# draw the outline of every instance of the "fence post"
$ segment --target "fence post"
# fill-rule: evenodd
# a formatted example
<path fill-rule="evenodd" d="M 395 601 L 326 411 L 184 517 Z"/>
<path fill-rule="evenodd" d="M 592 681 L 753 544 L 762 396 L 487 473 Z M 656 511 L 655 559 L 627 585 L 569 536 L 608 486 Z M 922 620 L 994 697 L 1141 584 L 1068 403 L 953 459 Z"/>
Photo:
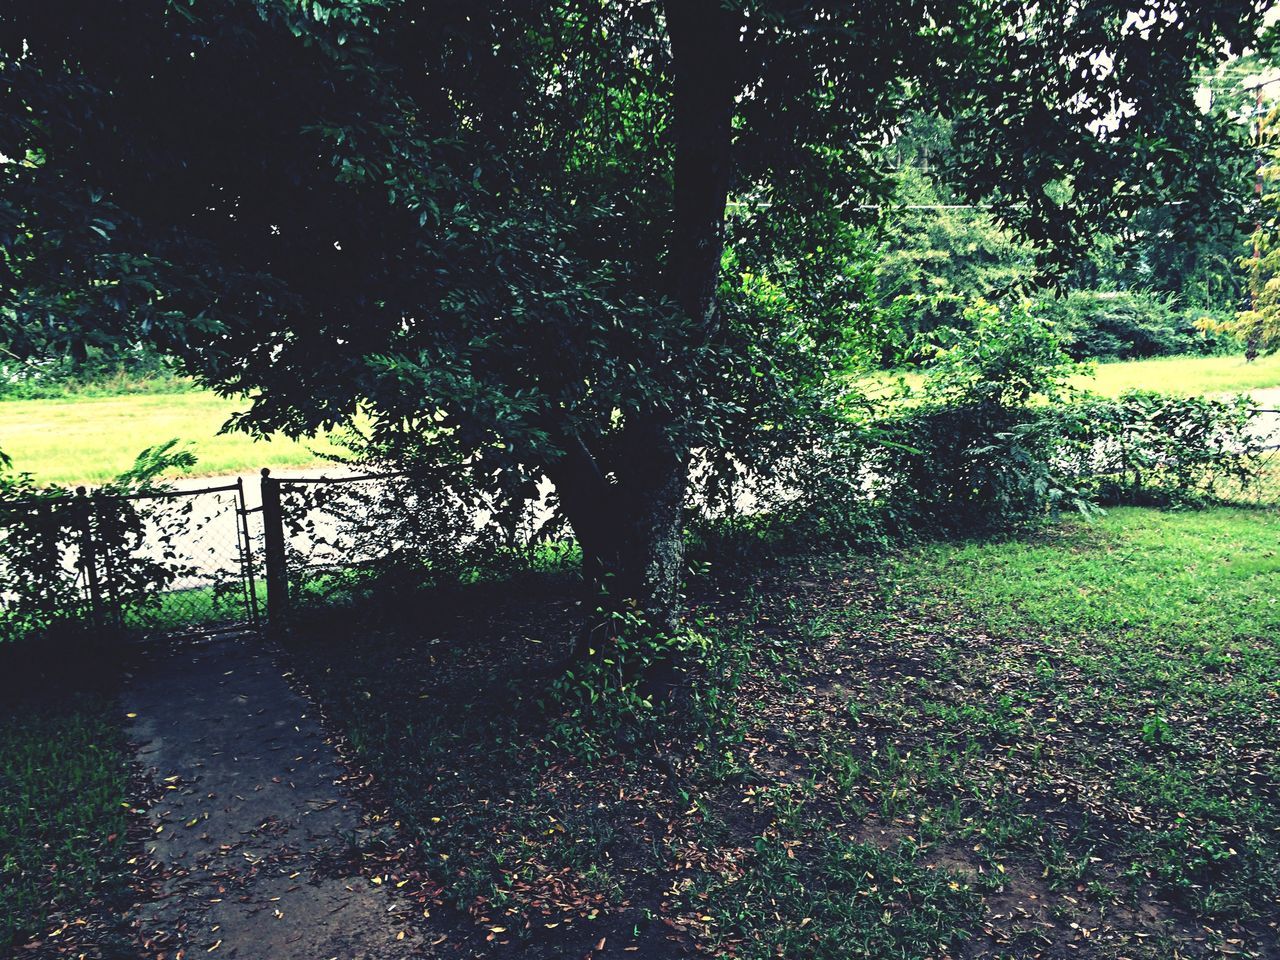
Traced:
<path fill-rule="evenodd" d="M 98 549 L 103 545 L 95 544 L 95 560 L 100 560 L 105 574 L 106 589 L 110 603 L 110 617 L 113 627 L 122 631 L 124 626 L 123 615 L 124 611 L 120 599 L 118 590 L 117 573 L 109 542 L 104 550 Z M 91 507 L 100 536 L 104 526 L 102 515 L 102 497 L 96 493 L 90 499 Z"/>
<path fill-rule="evenodd" d="M 89 594 L 91 618 L 95 628 L 101 628 L 101 615 L 103 607 L 95 544 L 92 530 L 91 507 L 86 488 L 82 486 L 77 489 L 74 504 L 74 515 L 80 536 L 79 551 L 79 563 L 85 574 Z"/>
<path fill-rule="evenodd" d="M 289 610 L 289 586 L 280 487 L 280 481 L 271 477 L 268 467 L 261 470 L 261 492 L 264 535 L 264 553 L 266 578 L 268 627 L 274 632 L 283 629 Z"/>

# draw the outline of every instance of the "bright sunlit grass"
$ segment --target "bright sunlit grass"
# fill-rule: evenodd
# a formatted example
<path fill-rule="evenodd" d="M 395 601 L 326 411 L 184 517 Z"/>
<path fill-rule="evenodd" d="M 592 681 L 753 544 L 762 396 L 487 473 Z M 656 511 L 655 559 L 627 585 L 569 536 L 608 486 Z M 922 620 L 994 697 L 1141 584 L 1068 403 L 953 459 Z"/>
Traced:
<path fill-rule="evenodd" d="M 137 454 L 147 447 L 174 438 L 190 442 L 197 457 L 196 475 L 210 476 L 242 472 L 266 466 L 275 468 L 307 466 L 323 458 L 313 451 L 331 449 L 323 440 L 298 442 L 281 437 L 259 442 L 241 433 L 219 435 L 218 431 L 232 413 L 244 407 L 244 401 L 223 399 L 206 390 L 181 393 L 0 401 L 0 449 L 12 459 L 15 470 L 31 472 L 38 482 L 69 485 L 102 483 L 129 468 Z"/>
<path fill-rule="evenodd" d="M 1240 355 L 1166 357 L 1095 364 L 1092 372 L 1072 378 L 1072 386 L 1115 398 L 1127 391 L 1137 389 L 1184 395 L 1208 395 L 1245 392 L 1280 388 L 1280 353 L 1248 362 Z M 914 391 L 924 383 L 924 375 L 916 371 L 896 371 L 892 373 L 877 373 L 865 376 L 861 382 L 876 395 L 887 395 L 899 378 Z"/>
<path fill-rule="evenodd" d="M 1076 384 L 1107 396 L 1117 396 L 1128 390 L 1140 389 L 1185 395 L 1197 395 L 1241 392 L 1280 387 L 1280 355 L 1271 355 L 1248 362 L 1240 355 L 1221 356 L 1183 356 L 1098 364 L 1093 376 L 1077 378 Z"/>

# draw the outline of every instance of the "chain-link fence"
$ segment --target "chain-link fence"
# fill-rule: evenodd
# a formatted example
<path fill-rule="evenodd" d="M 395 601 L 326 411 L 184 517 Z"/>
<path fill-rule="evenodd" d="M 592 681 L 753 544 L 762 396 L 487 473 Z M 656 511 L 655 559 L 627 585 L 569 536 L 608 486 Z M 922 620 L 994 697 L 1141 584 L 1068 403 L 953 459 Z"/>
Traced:
<path fill-rule="evenodd" d="M 174 633 L 195 629 L 256 627 L 259 598 L 242 485 L 238 483 L 192 490 L 151 491 L 129 495 L 111 494 L 43 495 L 29 500 L 0 503 L 0 639 L 16 640 L 89 627 L 102 633 Z"/>
<path fill-rule="evenodd" d="M 17 501 L 0 501 L 0 642 L 86 627 L 117 633 L 164 633 L 257 628 L 260 609 L 282 617 L 292 600 L 356 588 L 375 576 L 383 586 L 401 577 L 406 586 L 458 582 L 559 563 L 574 547 L 547 481 L 507 499 L 453 478 L 404 473 L 275 478 L 262 471 L 262 506 L 247 509 L 243 481 L 196 489 L 114 493 L 44 494 Z M 1246 410 L 1239 420 L 1208 420 L 1192 443 L 1183 434 L 1196 429 L 1193 417 L 1112 428 L 1092 421 L 1070 453 L 1078 462 L 1060 464 L 1084 477 L 1096 475 L 1134 491 L 1205 493 L 1223 502 L 1280 507 L 1280 409 Z M 734 505 L 740 513 L 775 510 L 779 499 L 766 496 Z M 874 500 L 877 487 L 869 483 L 863 494 Z"/>
<path fill-rule="evenodd" d="M 1159 398 L 1155 402 L 1141 396 L 1089 409 L 1083 423 L 1077 424 L 1064 445 L 1063 473 L 1103 495 L 1104 501 L 1141 503 L 1200 502 L 1262 507 L 1280 506 L 1280 410 L 1255 408 L 1243 399 L 1211 401 L 1198 398 Z"/>
<path fill-rule="evenodd" d="M 1257 450 L 1253 453 L 1256 478 L 1252 483 L 1245 486 L 1236 496 L 1240 501 L 1262 505 L 1280 506 L 1280 409 L 1260 409 L 1255 411 L 1251 425 L 1251 435 Z"/>
<path fill-rule="evenodd" d="M 147 531 L 139 546 L 169 566 L 175 575 L 154 603 L 135 607 L 130 610 L 124 626 L 133 629 L 172 632 L 190 629 L 253 629 L 258 625 L 262 589 L 257 572 L 260 565 L 245 506 L 243 484 L 239 481 L 233 484 L 188 491 L 180 491 L 144 497 Z"/>
<path fill-rule="evenodd" d="M 514 516 L 505 512 L 496 498 L 469 485 L 463 487 L 438 477 L 402 472 L 357 475 L 276 479 L 263 472 L 263 514 L 269 582 L 286 582 L 293 597 L 355 583 L 375 573 L 382 582 L 400 576 L 415 584 L 463 581 L 483 570 L 487 574 L 552 558 L 548 554 L 566 548 L 549 534 L 563 529 L 549 503 L 549 482 L 534 501 L 521 503 Z M 276 553 L 284 572 L 272 569 Z"/>

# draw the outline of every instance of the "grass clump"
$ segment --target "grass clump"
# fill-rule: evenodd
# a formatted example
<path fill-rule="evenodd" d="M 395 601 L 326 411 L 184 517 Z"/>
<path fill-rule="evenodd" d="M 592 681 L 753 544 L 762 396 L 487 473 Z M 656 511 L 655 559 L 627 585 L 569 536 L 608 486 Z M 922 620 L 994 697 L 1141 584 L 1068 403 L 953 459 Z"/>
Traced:
<path fill-rule="evenodd" d="M 966 938 L 981 916 L 981 898 L 961 879 L 945 870 L 922 866 L 910 842 L 891 850 L 833 835 L 819 821 L 802 839 L 788 840 L 776 835 L 757 838 L 750 855 L 741 864 L 741 873 L 704 891 L 706 915 L 715 922 L 715 937 L 723 948 L 742 958 L 805 957 L 815 960 L 842 960 L 849 957 L 872 957 L 892 960 L 943 955 Z"/>

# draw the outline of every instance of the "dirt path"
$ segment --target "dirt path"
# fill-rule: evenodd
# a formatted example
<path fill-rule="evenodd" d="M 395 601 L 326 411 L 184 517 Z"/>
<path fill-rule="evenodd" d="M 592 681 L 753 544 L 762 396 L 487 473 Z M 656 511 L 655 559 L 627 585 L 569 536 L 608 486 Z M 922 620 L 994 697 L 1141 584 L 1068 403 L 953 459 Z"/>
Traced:
<path fill-rule="evenodd" d="M 292 690 L 271 657 L 257 650 L 261 641 L 223 641 L 162 651 L 148 658 L 132 678 L 122 700 L 131 718 L 128 732 L 142 762 L 164 794 L 149 812 L 154 834 L 146 849 L 168 873 L 160 899 L 143 907 L 138 922 L 142 938 L 173 955 L 295 960 L 384 960 L 433 955 L 407 924 L 411 907 L 387 888 L 354 873 L 348 853 L 361 830 L 361 814 L 336 785 L 343 771 L 307 701 Z"/>

